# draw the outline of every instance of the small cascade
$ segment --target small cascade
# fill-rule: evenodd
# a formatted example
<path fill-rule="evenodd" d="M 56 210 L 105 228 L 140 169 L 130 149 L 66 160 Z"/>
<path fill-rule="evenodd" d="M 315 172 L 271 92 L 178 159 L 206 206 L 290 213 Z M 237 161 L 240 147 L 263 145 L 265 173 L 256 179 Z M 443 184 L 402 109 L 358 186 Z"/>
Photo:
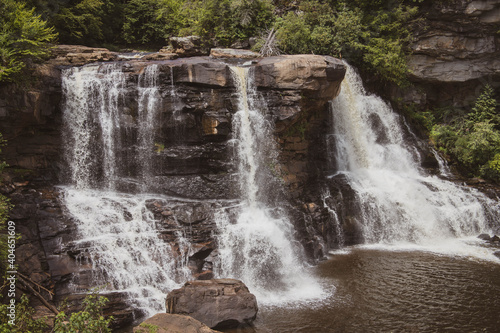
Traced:
<path fill-rule="evenodd" d="M 118 167 L 119 163 L 117 154 L 120 150 L 119 129 L 120 114 L 119 110 L 122 106 L 123 94 L 125 83 L 125 75 L 117 64 L 108 64 L 101 66 L 87 66 L 80 68 L 75 67 L 64 71 L 62 85 L 65 102 L 63 109 L 63 113 L 65 124 L 65 138 L 70 141 L 65 145 L 66 150 L 65 155 L 70 171 L 70 178 L 77 188 L 100 187 L 112 189 L 116 182 Z M 99 137 L 99 141 L 94 140 Z"/>
<path fill-rule="evenodd" d="M 158 86 L 158 66 L 154 64 L 145 68 L 139 76 L 135 86 L 125 82 L 125 77 L 119 64 L 106 64 L 99 66 L 86 66 L 63 71 L 63 85 L 65 100 L 63 107 L 66 144 L 66 160 L 71 171 L 69 176 L 72 186 L 62 187 L 62 201 L 67 213 L 77 226 L 77 239 L 72 243 L 80 253 L 80 262 L 91 265 L 92 283 L 103 291 L 127 293 L 130 303 L 147 315 L 163 311 L 165 294 L 170 290 L 179 286 L 191 276 L 185 259 L 179 259 L 180 253 L 189 253 L 189 243 L 180 231 L 175 234 L 176 244 L 170 244 L 161 239 L 156 226 L 159 222 L 148 205 L 148 200 L 153 199 L 142 193 L 129 194 L 117 192 L 121 170 L 132 169 L 133 163 L 121 155 L 121 148 L 137 149 L 131 153 L 140 161 L 138 178 L 143 183 L 142 192 L 148 191 L 147 185 L 153 174 L 153 162 L 155 127 L 158 120 L 161 102 Z M 128 112 L 124 102 L 126 92 L 137 97 L 137 117 L 124 119 Z M 126 130 L 126 126 L 137 127 L 137 136 Z M 131 143 L 132 148 L 126 147 L 124 142 Z"/>
<path fill-rule="evenodd" d="M 323 206 L 327 209 L 329 216 L 330 220 L 333 225 L 335 233 L 334 245 L 338 247 L 338 248 L 342 248 L 345 244 L 344 230 L 343 230 L 340 219 L 336 211 L 329 206 L 327 200 L 331 198 L 331 194 L 327 188 L 324 194 L 323 192 L 322 199 Z"/>
<path fill-rule="evenodd" d="M 153 163 L 153 157 L 151 152 L 155 144 L 154 140 L 155 136 L 155 129 L 158 123 L 161 103 L 159 88 L 159 68 L 157 64 L 152 64 L 145 68 L 138 78 L 139 83 L 138 90 L 139 95 L 138 100 L 138 148 L 140 176 L 143 183 L 143 190 L 146 190 L 151 181 L 149 178 L 152 173 Z"/>
<path fill-rule="evenodd" d="M 78 239 L 73 245 L 84 249 L 80 255 L 80 261 L 92 265 L 92 283 L 102 292 L 118 291 L 126 294 L 134 308 L 149 316 L 164 310 L 164 301 L 165 295 L 168 291 L 178 287 L 190 277 L 190 271 L 182 260 L 178 260 L 178 255 L 171 247 L 160 238 L 155 227 L 157 221 L 147 206 L 149 197 L 142 195 L 134 195 L 88 189 L 82 190 L 68 187 L 64 192 L 63 201 L 68 212 L 75 222 L 78 229 Z M 186 246 L 186 241 L 180 236 L 179 246 Z"/>
<path fill-rule="evenodd" d="M 240 186 L 242 201 L 236 212 L 218 211 L 216 220 L 220 232 L 218 236 L 220 259 L 217 275 L 241 279 L 257 297 L 260 303 L 269 304 L 280 304 L 319 297 L 322 293 L 321 288 L 307 272 L 302 262 L 299 248 L 294 242 L 292 226 L 285 213 L 278 207 L 268 204 L 267 196 L 271 195 L 273 183 L 269 179 L 270 171 L 268 165 L 271 165 L 276 153 L 270 127 L 261 111 L 257 106 L 261 105 L 249 68 L 239 67 L 231 67 L 233 78 L 236 83 L 239 103 L 238 110 L 233 119 L 233 131 L 235 135 L 235 152 L 238 168 L 238 178 Z"/>
<path fill-rule="evenodd" d="M 356 208 L 353 214 L 361 228 L 366 243 L 389 243 L 437 244 L 444 240 L 477 235 L 482 232 L 488 231 L 493 222 L 500 220 L 500 211 L 497 204 L 476 191 L 428 174 L 420 167 L 418 154 L 405 140 L 403 123 L 398 115 L 383 101 L 379 97 L 366 94 L 360 78 L 353 68 L 349 67 L 340 94 L 332 103 L 333 121 L 333 136 L 335 140 L 335 177 L 343 176 L 354 191 L 356 199 Z M 442 163 L 441 168 L 443 172 L 448 172 Z"/>

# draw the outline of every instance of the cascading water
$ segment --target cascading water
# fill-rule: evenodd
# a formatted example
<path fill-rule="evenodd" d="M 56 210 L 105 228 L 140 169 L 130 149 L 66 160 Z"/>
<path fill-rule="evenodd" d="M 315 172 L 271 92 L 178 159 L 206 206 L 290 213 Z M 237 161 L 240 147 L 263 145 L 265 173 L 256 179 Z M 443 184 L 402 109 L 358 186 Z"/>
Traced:
<path fill-rule="evenodd" d="M 489 230 L 495 221 L 500 220 L 500 209 L 499 204 L 472 190 L 427 174 L 419 165 L 419 158 L 414 149 L 406 144 L 401 120 L 386 103 L 376 96 L 366 94 L 359 76 L 350 66 L 342 84 L 342 92 L 332 103 L 335 145 L 336 176 L 343 175 L 355 193 L 357 203 L 355 215 L 366 243 L 375 243 L 396 244 L 407 243 L 438 246 L 451 239 L 476 235 Z M 481 256 L 494 257 L 489 253 L 482 253 Z M 445 245 L 441 250 L 448 251 Z"/>
<path fill-rule="evenodd" d="M 147 204 L 151 197 L 145 194 L 123 194 L 115 191 L 120 176 L 120 167 L 127 163 L 120 153 L 124 132 L 122 122 L 125 94 L 127 87 L 121 67 L 116 64 L 106 64 L 99 66 L 87 66 L 63 71 L 65 137 L 68 141 L 66 145 L 66 157 L 70 171 L 71 186 L 63 187 L 63 203 L 68 214 L 74 221 L 77 227 L 78 240 L 74 241 L 74 246 L 83 248 L 82 261 L 89 260 L 92 266 L 92 282 L 103 290 L 125 292 L 130 298 L 131 303 L 148 315 L 163 311 L 165 293 L 187 280 L 190 275 L 184 260 L 177 260 L 178 254 L 171 246 L 160 238 L 155 226 L 157 222 Z M 152 171 L 152 156 L 154 149 L 154 124 L 158 117 L 159 95 L 158 88 L 158 67 L 152 64 L 141 73 L 135 88 L 138 94 L 137 141 L 135 145 L 142 164 L 139 171 L 139 177 L 143 183 L 142 188 L 147 190 L 147 183 Z M 188 246 L 179 232 L 177 236 L 179 247 Z"/>
<path fill-rule="evenodd" d="M 147 189 L 151 180 L 149 178 L 152 173 L 153 163 L 151 150 L 154 145 L 155 128 L 159 117 L 160 104 L 159 79 L 159 68 L 157 64 L 152 64 L 145 68 L 138 78 L 139 84 L 138 112 L 139 122 L 138 130 L 139 144 L 138 151 L 139 149 L 140 170 L 143 189 Z"/>
<path fill-rule="evenodd" d="M 234 144 L 238 166 L 238 176 L 242 199 L 233 221 L 229 213 L 222 211 L 218 212 L 216 220 L 220 235 L 218 235 L 220 258 L 219 276 L 227 276 L 241 279 L 257 297 L 259 303 L 270 304 L 282 304 L 286 302 L 310 299 L 322 296 L 322 289 L 307 272 L 300 259 L 300 252 L 297 245 L 293 243 L 293 230 L 290 222 L 280 208 L 266 203 L 266 196 L 271 195 L 273 185 L 265 176 L 270 174 L 270 168 L 276 155 L 270 126 L 258 108 L 262 106 L 255 88 L 249 68 L 241 67 L 231 67 L 232 75 L 237 86 L 238 98 L 238 110 L 233 119 Z"/>
<path fill-rule="evenodd" d="M 116 131 L 119 127 L 119 112 L 125 80 L 123 72 L 115 65 L 108 65 L 101 67 L 91 66 L 80 68 L 66 69 L 63 80 L 63 89 L 66 100 L 64 115 L 66 139 L 66 156 L 70 170 L 70 178 L 78 188 L 98 187 L 113 188 L 116 180 L 117 164 L 116 152 L 120 150 L 120 144 Z M 100 155 L 100 159 L 94 158 L 96 153 Z M 96 142 L 95 138 L 99 136 L 100 140 Z"/>

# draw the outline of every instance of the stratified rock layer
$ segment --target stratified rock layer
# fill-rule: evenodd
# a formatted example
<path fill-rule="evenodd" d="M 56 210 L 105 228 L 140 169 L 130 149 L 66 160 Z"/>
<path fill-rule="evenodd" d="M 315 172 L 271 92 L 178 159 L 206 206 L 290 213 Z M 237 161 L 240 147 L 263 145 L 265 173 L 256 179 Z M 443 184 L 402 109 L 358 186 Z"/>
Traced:
<path fill-rule="evenodd" d="M 454 1 L 435 1 L 422 4 L 421 17 L 424 17 L 414 29 L 415 38 L 411 46 L 413 53 L 409 58 L 408 64 L 410 71 L 409 79 L 414 83 L 413 87 L 401 90 L 397 89 L 391 93 L 392 97 L 401 98 L 407 103 L 414 103 L 427 107 L 468 107 L 479 95 L 485 84 L 489 84 L 495 87 L 500 85 L 500 47 L 498 31 L 500 20 L 500 1 L 485 0 L 477 1 L 456 0 Z"/>
<path fill-rule="evenodd" d="M 186 283 L 182 288 L 174 290 L 168 294 L 166 301 L 167 312 L 173 314 L 181 314 L 190 316 L 196 319 L 210 327 L 225 328 L 237 327 L 240 325 L 251 324 L 257 315 L 258 309 L 256 298 L 241 281 L 233 279 L 213 279 L 215 280 L 191 281 Z"/>

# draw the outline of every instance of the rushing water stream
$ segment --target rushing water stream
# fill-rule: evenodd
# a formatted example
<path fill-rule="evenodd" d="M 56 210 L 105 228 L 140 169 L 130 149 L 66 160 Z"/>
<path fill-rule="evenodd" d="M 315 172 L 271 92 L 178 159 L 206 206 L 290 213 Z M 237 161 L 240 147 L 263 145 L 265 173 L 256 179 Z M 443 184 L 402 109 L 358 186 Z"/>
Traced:
<path fill-rule="evenodd" d="M 292 226 L 285 213 L 280 207 L 265 204 L 266 197 L 272 193 L 272 186 L 276 186 L 265 178 L 269 171 L 268 165 L 272 163 L 277 153 L 273 140 L 267 139 L 273 136 L 263 112 L 263 105 L 259 103 L 258 97 L 249 68 L 239 67 L 232 67 L 231 71 L 237 84 L 239 99 L 238 111 L 233 118 L 233 129 L 236 139 L 235 145 L 238 165 L 239 182 L 243 201 L 235 223 L 231 223 L 229 217 L 219 213 L 217 221 L 221 233 L 219 237 L 221 260 L 221 269 L 218 275 L 242 279 L 257 297 L 261 304 L 281 304 L 322 296 L 322 290 L 313 277 L 309 275 L 301 260 L 300 251 L 293 242 L 293 231 Z"/>
<path fill-rule="evenodd" d="M 404 122 L 379 98 L 365 94 L 360 77 L 349 67 L 340 96 L 332 102 L 333 127 L 331 135 L 335 140 L 331 169 L 337 170 L 330 178 L 343 177 L 355 193 L 356 222 L 367 245 L 331 252 L 329 260 L 314 268 L 306 267 L 301 249 L 293 239 L 293 227 L 279 199 L 280 187 L 270 169 L 278 155 L 271 126 L 265 117 L 266 105 L 255 88 L 251 68 L 231 67 L 238 106 L 233 118 L 233 138 L 230 143 L 234 149 L 240 200 L 229 208 L 222 207 L 214 212 L 218 250 L 214 271 L 216 277 L 231 277 L 243 280 L 258 299 L 261 309 L 255 328 L 246 328 L 248 332 L 279 332 L 484 331 L 492 332 L 500 326 L 500 260 L 493 255 L 493 250 L 474 238 L 480 232 L 490 232 L 500 219 L 500 204 L 472 190 L 427 174 L 421 167 L 418 151 L 405 140 Z M 163 302 L 166 293 L 192 278 L 186 259 L 178 253 L 189 253 L 190 245 L 178 224 L 175 245 L 161 239 L 155 218 L 147 206 L 151 199 L 173 200 L 158 194 L 147 193 L 154 178 L 155 125 L 160 118 L 159 68 L 153 64 L 144 69 L 134 86 L 126 82 L 122 69 L 115 64 L 67 69 L 63 75 L 66 156 L 70 185 L 62 188 L 64 207 L 77 226 L 78 239 L 74 243 L 87 249 L 80 259 L 82 265 L 91 264 L 94 283 L 106 290 L 127 293 L 131 304 L 149 315 L 165 311 Z M 342 217 L 333 206 L 329 206 L 330 194 L 326 190 L 323 200 L 338 236 L 337 243 L 342 244 Z M 136 95 L 137 117 L 126 116 L 125 95 L 131 91 Z M 123 178 L 133 178 L 137 184 L 131 194 L 120 191 Z M 136 128 L 136 135 L 129 135 L 124 123 Z M 176 89 L 172 83 L 171 97 L 176 98 Z M 176 117 L 180 119 L 177 110 L 170 110 Z"/>
<path fill-rule="evenodd" d="M 349 67 L 342 85 L 342 92 L 332 103 L 334 133 L 336 144 L 335 158 L 337 172 L 333 177 L 341 175 L 346 178 L 349 185 L 355 192 L 356 206 L 358 210 L 356 217 L 366 243 L 437 245 L 451 239 L 477 235 L 482 232 L 488 232 L 500 218 L 500 209 L 498 201 L 491 200 L 476 191 L 429 174 L 420 167 L 420 156 L 416 148 L 410 145 L 405 136 L 402 120 L 386 103 L 376 96 L 367 94 L 364 90 L 361 79 L 354 69 Z"/>

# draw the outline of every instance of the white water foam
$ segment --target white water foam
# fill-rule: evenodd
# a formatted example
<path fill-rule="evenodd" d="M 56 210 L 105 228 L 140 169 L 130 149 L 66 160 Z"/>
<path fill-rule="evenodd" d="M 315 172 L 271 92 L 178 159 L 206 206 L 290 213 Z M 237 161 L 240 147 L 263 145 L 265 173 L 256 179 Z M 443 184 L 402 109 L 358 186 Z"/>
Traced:
<path fill-rule="evenodd" d="M 72 68 L 63 72 L 63 87 L 65 95 L 64 113 L 66 146 L 66 158 L 70 171 L 70 179 L 74 186 L 62 188 L 62 200 L 67 213 L 73 220 L 77 228 L 77 239 L 73 244 L 84 251 L 80 259 L 92 265 L 92 280 L 95 286 L 101 287 L 103 292 L 124 292 L 129 296 L 129 302 L 149 316 L 165 310 L 164 300 L 167 292 L 178 287 L 192 276 L 185 260 L 180 254 L 189 253 L 189 243 L 184 236 L 179 225 L 175 232 L 176 248 L 162 240 L 156 225 L 158 221 L 146 205 L 147 200 L 153 198 L 142 193 L 132 194 L 120 193 L 116 191 L 120 168 L 129 168 L 128 161 L 120 158 L 120 149 L 123 145 L 122 140 L 131 138 L 123 138 L 122 118 L 126 112 L 123 101 L 127 89 L 136 89 L 138 97 L 137 104 L 138 115 L 135 120 L 138 129 L 137 142 L 133 143 L 140 161 L 139 177 L 142 183 L 141 189 L 145 192 L 153 171 L 154 129 L 159 116 L 160 95 L 158 89 L 158 66 L 154 64 L 145 68 L 139 76 L 137 85 L 127 87 L 124 74 L 119 64 L 107 64 L 99 66 L 86 66 L 79 68 Z"/>
<path fill-rule="evenodd" d="M 238 176 L 243 201 L 233 220 L 229 212 L 219 211 L 216 220 L 218 228 L 221 232 L 218 236 L 220 259 L 217 275 L 236 278 L 242 280 L 256 296 L 260 304 L 269 305 L 282 305 L 324 297 L 325 293 L 319 284 L 304 265 L 300 251 L 300 245 L 294 242 L 292 226 L 285 213 L 277 207 L 267 206 L 264 202 L 270 185 L 258 176 L 265 172 L 262 168 L 272 161 L 275 155 L 270 128 L 258 107 L 257 95 L 248 68 L 231 67 L 233 78 L 237 84 L 239 105 L 238 110 L 233 119 L 233 130 L 235 134 L 235 144 L 238 167 Z"/>
<path fill-rule="evenodd" d="M 89 260 L 92 266 L 92 282 L 103 291 L 118 291 L 127 293 L 130 303 L 150 316 L 165 309 L 164 299 L 168 291 L 178 287 L 189 278 L 190 272 L 180 259 L 177 251 L 168 243 L 161 239 L 155 226 L 156 221 L 152 213 L 146 206 L 147 200 L 153 198 L 143 195 L 134 195 L 90 189 L 85 190 L 70 188 L 63 188 L 63 199 L 65 207 L 77 226 L 79 237 L 73 244 L 77 247 L 82 246 L 85 250 L 82 259 Z M 181 249 L 181 253 L 187 253 L 189 249 Z M 181 240 L 178 246 L 187 246 Z M 178 232 L 179 239 L 183 240 L 183 235 Z"/>
<path fill-rule="evenodd" d="M 476 249 L 466 246 L 467 240 L 456 243 L 458 238 L 467 238 L 483 232 L 491 232 L 490 228 L 500 220 L 500 210 L 499 203 L 484 196 L 474 189 L 463 187 L 435 176 L 428 175 L 419 165 L 419 157 L 414 148 L 407 144 L 400 117 L 380 98 L 366 93 L 359 76 L 354 69 L 348 66 L 341 93 L 332 103 L 334 131 L 336 142 L 336 164 L 337 174 L 344 174 L 349 184 L 355 192 L 359 211 L 357 221 L 361 226 L 364 239 L 369 244 L 413 244 L 417 247 L 424 247 L 440 253 L 463 255 L 468 251 L 476 252 L 477 256 L 492 259 L 492 249 Z M 448 171 L 444 165 L 440 165 L 440 169 L 449 177 Z M 458 244 L 467 249 L 464 253 Z"/>

